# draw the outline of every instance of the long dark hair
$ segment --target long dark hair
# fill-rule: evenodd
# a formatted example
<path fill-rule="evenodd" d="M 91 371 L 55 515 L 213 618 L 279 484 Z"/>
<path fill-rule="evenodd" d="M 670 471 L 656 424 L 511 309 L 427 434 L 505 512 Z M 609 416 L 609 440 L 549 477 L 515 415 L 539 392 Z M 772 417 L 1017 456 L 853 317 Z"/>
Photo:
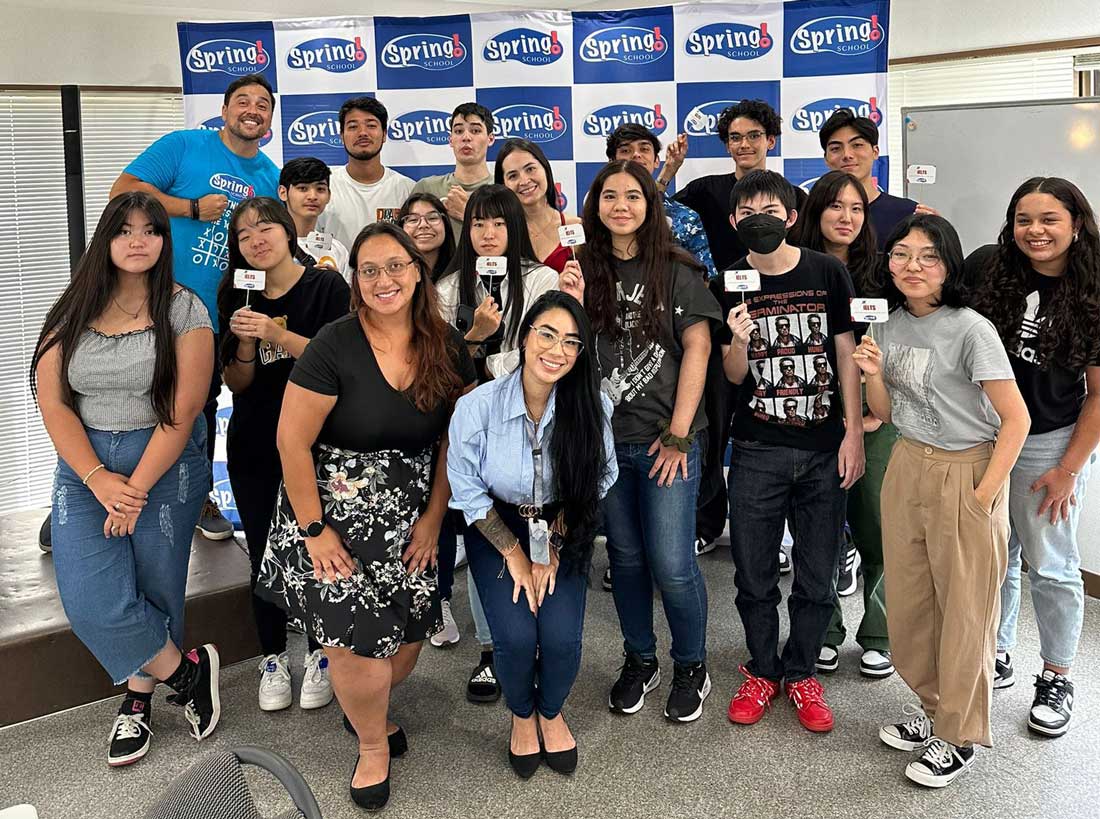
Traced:
<path fill-rule="evenodd" d="M 521 339 L 525 337 L 541 315 L 557 307 L 568 312 L 576 324 L 583 348 L 570 371 L 558 381 L 555 390 L 554 426 L 549 445 L 554 481 L 554 496 L 562 505 L 566 528 L 565 541 L 560 553 L 563 566 L 587 566 L 597 523 L 600 486 L 614 453 L 607 452 L 604 445 L 605 414 L 600 391 L 600 375 L 595 348 L 595 334 L 583 307 L 574 297 L 560 291 L 548 291 L 538 298 L 525 315 L 521 324 Z M 521 368 L 526 364 L 521 347 Z"/>
<path fill-rule="evenodd" d="M 456 365 L 457 350 L 453 342 L 455 332 L 440 316 L 436 288 L 429 274 L 427 262 L 412 240 L 402 228 L 391 222 L 375 222 L 363 228 L 357 236 L 351 248 L 350 264 L 353 271 L 357 271 L 359 251 L 366 242 L 376 237 L 389 237 L 398 242 L 413 261 L 420 275 L 420 280 L 414 290 L 411 313 L 415 376 L 408 390 L 416 407 L 423 413 L 431 412 L 442 403 L 453 404 L 464 387 Z M 361 315 L 367 310 L 361 293 L 358 272 L 353 272 L 351 287 L 351 310 Z"/>
<path fill-rule="evenodd" d="M 240 249 L 238 234 L 240 224 L 246 214 L 255 212 L 257 221 L 280 225 L 287 234 L 288 247 L 292 256 L 298 261 L 295 253 L 298 249 L 296 228 L 289 212 L 279 201 L 270 197 L 259 196 L 243 200 L 234 211 L 227 228 L 228 266 L 219 284 L 216 299 L 219 315 L 227 317 L 244 305 L 248 291 L 238 289 L 233 286 L 235 271 L 239 269 L 251 269 L 252 265 L 245 259 Z M 239 347 L 239 338 L 225 326 L 220 345 L 219 356 L 223 368 L 231 362 Z"/>
<path fill-rule="evenodd" d="M 998 237 L 997 248 L 976 289 L 973 306 L 995 324 L 1008 350 L 1014 350 L 1018 343 L 1029 290 L 1027 285 L 1031 262 L 1014 240 L 1014 225 L 1017 206 L 1023 197 L 1032 193 L 1045 193 L 1053 196 L 1070 212 L 1077 238 L 1069 247 L 1065 274 L 1059 278 L 1044 309 L 1046 325 L 1038 340 L 1039 365 L 1045 367 L 1055 360 L 1069 368 L 1079 368 L 1095 362 L 1100 353 L 1100 234 L 1092 207 L 1077 186 L 1065 179 L 1054 177 L 1033 177 L 1024 182 L 1011 197 L 1007 210 L 1005 223 Z"/>
<path fill-rule="evenodd" d="M 151 195 L 143 192 L 128 192 L 114 197 L 103 211 L 90 243 L 74 270 L 69 284 L 47 315 L 35 347 L 29 374 L 32 393 L 37 398 L 36 368 L 44 355 L 57 344 L 61 349 L 61 392 L 64 403 L 75 411 L 76 405 L 68 374 L 71 359 L 81 335 L 108 307 L 118 283 L 118 272 L 111 258 L 111 244 L 133 212 L 143 212 L 162 241 L 161 254 L 147 273 L 148 308 L 154 341 L 155 361 L 150 397 L 153 410 L 161 426 L 174 426 L 174 407 L 177 371 L 175 343 L 176 336 L 171 324 L 170 315 L 174 286 L 172 263 L 173 256 L 169 217 L 163 205 Z"/>
<path fill-rule="evenodd" d="M 504 185 L 504 174 L 503 163 L 507 156 L 516 151 L 522 151 L 531 154 L 541 166 L 547 179 L 546 201 L 553 210 L 558 211 L 557 198 L 557 191 L 550 163 L 541 149 L 534 143 L 522 138 L 512 138 L 507 140 L 499 150 L 495 164 L 494 173 L 494 182 L 499 185 Z"/>
<path fill-rule="evenodd" d="M 540 263 L 535 257 L 522 207 L 514 192 L 502 185 L 494 184 L 478 188 L 469 197 L 457 250 L 446 273 L 458 271 L 460 304 L 477 306 L 475 291 L 477 280 L 476 262 L 479 254 L 474 250 L 470 235 L 472 220 L 502 218 L 505 222 L 508 238 L 506 254 L 507 266 L 508 298 L 502 310 L 508 340 L 515 345 L 519 336 L 519 327 L 524 311 L 524 295 L 523 278 L 525 267 Z"/>
<path fill-rule="evenodd" d="M 456 245 L 453 228 L 445 207 L 441 200 L 433 194 L 422 192 L 411 194 L 402 205 L 395 218 L 395 222 L 400 226 L 403 218 L 411 214 L 413 204 L 421 202 L 428 204 L 441 215 L 444 228 L 444 238 L 439 250 L 437 260 L 430 274 L 432 281 L 437 282 L 445 272 L 454 255 Z"/>
<path fill-rule="evenodd" d="M 969 305 L 969 296 L 964 284 L 963 257 L 960 239 L 955 229 L 948 220 L 941 216 L 929 214 L 914 214 L 899 222 L 887 237 L 881 270 L 876 280 L 875 294 L 886 298 L 891 311 L 906 304 L 906 298 L 896 286 L 889 268 L 889 256 L 894 246 L 914 230 L 920 230 L 928 236 L 945 269 L 946 273 L 939 301 L 936 306 L 965 307 Z"/>
<path fill-rule="evenodd" d="M 874 288 L 875 272 L 879 262 L 877 242 L 869 212 L 869 204 L 865 189 L 853 175 L 843 171 L 830 171 L 821 177 L 812 188 L 792 230 L 790 240 L 793 244 L 824 253 L 828 253 L 821 227 L 821 217 L 848 186 L 857 192 L 862 202 L 864 221 L 861 229 L 848 248 L 847 268 L 858 293 L 863 294 Z"/>
<path fill-rule="evenodd" d="M 623 173 L 630 175 L 640 186 L 646 202 L 646 216 L 635 236 L 645 289 L 642 306 L 642 329 L 645 338 L 650 342 L 661 340 L 665 320 L 662 315 L 669 297 L 674 263 L 683 264 L 701 272 L 703 268 L 694 257 L 675 244 L 660 196 L 652 178 L 639 164 L 619 159 L 608 163 L 595 177 L 585 201 L 582 217 L 586 241 L 579 249 L 578 257 L 586 279 L 586 304 L 595 332 L 619 336 L 617 297 L 617 275 L 610 231 L 599 217 L 599 202 L 605 182 L 613 175 Z"/>

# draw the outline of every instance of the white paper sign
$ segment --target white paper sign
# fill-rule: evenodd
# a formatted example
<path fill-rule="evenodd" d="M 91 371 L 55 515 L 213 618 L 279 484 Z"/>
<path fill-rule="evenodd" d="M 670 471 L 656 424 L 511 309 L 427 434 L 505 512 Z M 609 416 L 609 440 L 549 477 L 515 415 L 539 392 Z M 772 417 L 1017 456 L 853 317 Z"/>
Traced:
<path fill-rule="evenodd" d="M 311 254 L 316 256 L 317 254 L 326 255 L 330 254 L 333 244 L 335 238 L 334 234 L 317 231 L 312 231 L 306 238 L 307 249 Z"/>
<path fill-rule="evenodd" d="M 261 270 L 237 269 L 234 272 L 234 288 L 238 289 L 253 290 L 261 290 L 265 288 L 266 272 Z"/>
<path fill-rule="evenodd" d="M 936 166 L 932 165 L 924 165 L 912 164 L 907 167 L 907 181 L 911 184 L 933 184 L 936 180 Z"/>
<path fill-rule="evenodd" d="M 851 317 L 853 321 L 864 323 L 880 323 L 888 321 L 889 311 L 887 300 L 880 298 L 870 298 L 866 299 L 854 298 L 851 302 Z"/>
<path fill-rule="evenodd" d="M 476 261 L 476 271 L 478 275 L 489 276 L 504 276 L 507 272 L 507 258 L 503 256 L 479 256 Z"/>
<path fill-rule="evenodd" d="M 724 272 L 724 288 L 726 292 L 746 292 L 759 291 L 761 287 L 760 272 L 754 269 L 746 270 L 728 270 Z"/>
<path fill-rule="evenodd" d="M 559 242 L 564 247 L 571 247 L 584 244 L 586 240 L 582 223 L 576 224 L 562 225 L 558 227 Z"/>
<path fill-rule="evenodd" d="M 685 122 L 688 132 L 693 133 L 705 132 L 709 125 L 709 118 L 697 107 L 691 110 L 685 118 Z"/>

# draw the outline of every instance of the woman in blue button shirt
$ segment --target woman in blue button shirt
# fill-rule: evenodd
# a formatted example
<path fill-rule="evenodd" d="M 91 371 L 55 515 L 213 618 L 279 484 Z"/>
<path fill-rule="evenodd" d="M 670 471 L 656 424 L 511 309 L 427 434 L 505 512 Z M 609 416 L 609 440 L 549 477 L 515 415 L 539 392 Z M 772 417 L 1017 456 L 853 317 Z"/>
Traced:
<path fill-rule="evenodd" d="M 449 432 L 448 475 L 452 490 L 451 506 L 463 512 L 470 526 L 466 538 L 468 560 L 493 634 L 496 668 L 512 718 L 509 760 L 523 779 L 533 775 L 543 755 L 551 769 L 570 774 L 577 765 L 576 742 L 560 713 L 579 669 L 588 569 L 599 501 L 617 478 L 609 399 L 601 395 L 593 331 L 581 305 L 572 297 L 553 290 L 537 299 L 520 324 L 520 368 L 481 386 L 457 402 Z"/>

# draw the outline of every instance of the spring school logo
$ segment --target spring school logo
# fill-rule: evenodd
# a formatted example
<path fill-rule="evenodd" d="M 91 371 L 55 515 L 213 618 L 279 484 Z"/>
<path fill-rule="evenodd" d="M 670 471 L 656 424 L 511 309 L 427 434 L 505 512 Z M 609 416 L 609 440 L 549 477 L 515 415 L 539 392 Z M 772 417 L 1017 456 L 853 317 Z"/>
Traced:
<path fill-rule="evenodd" d="M 623 124 L 632 123 L 641 124 L 657 136 L 665 131 L 668 123 L 660 102 L 650 107 L 628 104 L 611 105 L 593 111 L 585 117 L 582 130 L 585 135 L 596 137 L 607 137 Z"/>
<path fill-rule="evenodd" d="M 224 119 L 220 116 L 214 116 L 200 123 L 197 127 L 199 129 L 219 132 L 225 125 Z M 271 142 L 274 133 L 269 129 L 261 138 L 259 142 L 259 147 L 263 147 Z"/>
<path fill-rule="evenodd" d="M 832 53 L 843 56 L 859 56 L 874 50 L 885 41 L 885 31 L 881 25 L 877 14 L 873 14 L 868 18 L 842 15 L 817 18 L 801 25 L 791 34 L 790 49 L 794 54 L 805 55 Z"/>
<path fill-rule="evenodd" d="M 407 142 L 417 141 L 434 146 L 448 145 L 450 130 L 450 113 L 437 110 L 417 110 L 402 114 L 390 120 L 387 131 L 390 139 Z"/>
<path fill-rule="evenodd" d="M 523 103 L 504 106 L 493 111 L 493 118 L 496 125 L 496 135 L 503 139 L 518 137 L 523 138 L 535 143 L 546 143 L 557 139 L 566 133 L 567 127 L 559 106 L 548 107 Z"/>
<path fill-rule="evenodd" d="M 719 56 L 730 60 L 741 61 L 757 59 L 770 51 L 774 42 L 765 21 L 756 26 L 730 22 L 709 24 L 698 28 L 689 33 L 685 43 L 685 53 L 690 56 Z"/>
<path fill-rule="evenodd" d="M 849 98 L 826 98 L 811 102 L 797 109 L 792 118 L 791 123 L 793 130 L 803 132 L 818 132 L 829 117 L 839 110 L 850 109 L 856 116 L 868 118 L 878 126 L 882 125 L 883 115 L 877 103 L 877 98 L 873 96 L 866 100 L 860 100 Z"/>
<path fill-rule="evenodd" d="M 212 187 L 224 193 L 230 198 L 241 200 L 254 197 L 254 186 L 245 181 L 232 175 L 224 173 L 216 173 L 210 177 L 209 182 Z"/>
<path fill-rule="evenodd" d="M 307 40 L 292 47 L 287 54 L 286 62 L 289 69 L 304 71 L 318 70 L 336 74 L 351 73 L 366 64 L 367 56 L 360 37 L 356 36 L 353 40 L 326 37 Z"/>
<path fill-rule="evenodd" d="M 235 77 L 262 72 L 269 65 L 271 56 L 264 48 L 262 40 L 249 41 L 236 39 L 223 38 L 204 41 L 193 46 L 188 53 L 185 61 L 188 70 L 194 73 L 212 73 L 219 72 Z"/>
<path fill-rule="evenodd" d="M 384 67 L 392 69 L 419 68 L 430 71 L 444 71 L 452 69 L 466 61 L 468 46 L 461 41 L 460 33 L 454 33 L 449 36 L 430 33 L 416 33 L 399 36 L 387 42 L 381 50 L 381 62 Z"/>
<path fill-rule="evenodd" d="M 562 182 L 555 182 L 556 197 L 556 206 L 559 211 L 565 211 L 568 206 L 568 199 L 562 189 Z"/>
<path fill-rule="evenodd" d="M 654 26 L 650 29 L 634 26 L 614 26 L 595 31 L 584 38 L 580 44 L 578 52 L 582 61 L 589 63 L 617 62 L 633 66 L 649 65 L 663 58 L 668 50 L 669 44 L 661 30 L 661 26 Z"/>
<path fill-rule="evenodd" d="M 489 62 L 499 62 L 513 61 L 529 66 L 542 66 L 552 64 L 561 58 L 564 50 L 559 40 L 557 31 L 543 32 L 521 27 L 508 30 L 495 35 L 487 40 L 483 49 L 483 59 Z"/>
<path fill-rule="evenodd" d="M 337 110 L 311 112 L 300 116 L 293 120 L 287 129 L 287 138 L 290 144 L 297 146 L 319 145 L 338 148 L 342 146 Z"/>
<path fill-rule="evenodd" d="M 722 111 L 729 107 L 737 104 L 740 100 L 713 100 L 698 104 L 683 116 L 684 132 L 690 136 L 705 136 L 717 134 L 718 122 Z M 702 117 L 696 116 L 697 111 Z"/>

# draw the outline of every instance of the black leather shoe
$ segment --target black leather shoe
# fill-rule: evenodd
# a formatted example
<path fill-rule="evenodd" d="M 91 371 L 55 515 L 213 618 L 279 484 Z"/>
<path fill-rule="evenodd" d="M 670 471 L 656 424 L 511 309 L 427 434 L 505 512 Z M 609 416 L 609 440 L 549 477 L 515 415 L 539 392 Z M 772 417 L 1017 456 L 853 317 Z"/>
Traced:
<path fill-rule="evenodd" d="M 403 756 L 408 750 L 408 744 L 407 737 L 403 729 L 399 727 L 397 731 L 387 736 L 390 758 L 397 758 Z M 357 736 L 356 730 L 346 714 L 342 717 L 345 730 L 352 735 Z"/>
<path fill-rule="evenodd" d="M 518 755 L 514 753 L 509 749 L 508 755 L 511 766 L 517 775 L 524 779 L 529 779 L 537 770 L 540 764 L 542 755 L 541 751 L 529 754 Z"/>
<path fill-rule="evenodd" d="M 576 770 L 578 762 L 578 753 L 576 745 L 573 748 L 563 751 L 554 752 L 544 751 L 543 756 L 548 766 L 557 773 L 566 775 L 571 774 Z"/>
<path fill-rule="evenodd" d="M 369 811 L 376 811 L 381 809 L 387 804 L 390 794 L 390 778 L 388 769 L 386 779 L 377 784 L 359 788 L 350 785 L 350 794 L 353 801 L 360 807 Z M 352 773 L 352 779 L 360 759 L 357 755 L 357 761 Z"/>

